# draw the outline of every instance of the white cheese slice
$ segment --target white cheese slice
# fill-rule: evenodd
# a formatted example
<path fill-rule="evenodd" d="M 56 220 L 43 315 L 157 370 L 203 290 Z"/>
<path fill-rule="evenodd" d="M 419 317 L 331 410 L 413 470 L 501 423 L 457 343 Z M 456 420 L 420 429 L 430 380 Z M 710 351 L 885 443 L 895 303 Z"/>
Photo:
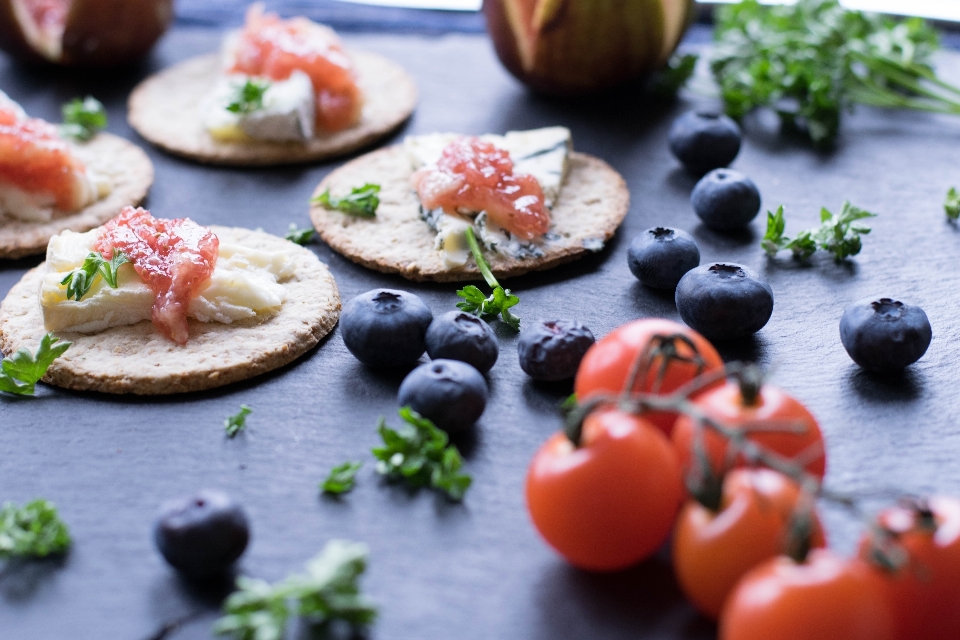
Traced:
<path fill-rule="evenodd" d="M 315 121 L 315 102 L 313 88 L 310 77 L 300 71 L 294 71 L 287 80 L 280 81 L 260 80 L 270 83 L 263 95 L 263 107 L 247 114 L 233 113 L 225 108 L 235 100 L 239 89 L 251 78 L 241 74 L 232 74 L 221 79 L 207 99 L 201 104 L 207 129 L 214 138 L 223 141 L 241 141 L 247 139 L 256 139 L 282 142 L 287 141 L 305 141 L 313 138 Z"/>
<path fill-rule="evenodd" d="M 46 330 L 51 331 L 72 331 L 94 333 L 116 326 L 127 325 L 150 319 L 154 296 L 153 292 L 139 277 L 131 264 L 122 265 L 118 270 L 118 286 L 115 290 L 98 277 L 88 293 L 79 301 L 66 299 L 66 286 L 59 283 L 74 269 L 81 266 L 95 244 L 99 230 L 83 233 L 66 231 L 52 238 L 48 246 L 46 272 L 41 286 L 40 299 Z M 293 261 L 285 253 L 261 251 L 238 245 L 221 243 L 217 263 L 210 279 L 189 306 L 188 316 L 203 322 L 229 323 L 259 316 L 267 317 L 279 311 L 286 297 L 286 289 L 280 282 L 293 275 Z"/>

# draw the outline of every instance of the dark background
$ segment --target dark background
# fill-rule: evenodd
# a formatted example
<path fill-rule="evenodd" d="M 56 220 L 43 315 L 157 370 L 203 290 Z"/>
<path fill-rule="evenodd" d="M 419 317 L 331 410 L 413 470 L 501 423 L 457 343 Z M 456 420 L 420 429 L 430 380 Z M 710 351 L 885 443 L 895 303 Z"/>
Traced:
<path fill-rule="evenodd" d="M 490 374 L 491 402 L 474 432 L 459 442 L 475 482 L 462 505 L 380 482 L 369 454 L 379 415 L 397 423 L 395 393 L 403 374 L 367 370 L 348 354 L 337 330 L 310 354 L 278 372 L 213 392 L 155 399 L 116 397 L 42 387 L 34 399 L 0 397 L 0 499 L 21 503 L 41 495 L 55 502 L 74 536 L 74 547 L 64 561 L 12 564 L 0 569 L 0 639 L 142 640 L 183 616 L 197 615 L 166 638 L 208 639 L 222 592 L 192 588 L 164 564 L 151 542 L 151 524 L 160 502 L 206 487 L 223 488 L 244 504 L 253 523 L 253 540 L 241 563 L 242 573 L 274 581 L 298 570 L 332 537 L 365 541 L 372 551 L 364 589 L 380 603 L 382 616 L 369 635 L 379 639 L 712 638 L 714 631 L 681 599 L 664 556 L 617 575 L 592 575 L 569 568 L 538 538 L 525 513 L 522 488 L 526 466 L 539 445 L 561 425 L 556 407 L 571 386 L 535 384 L 518 369 L 515 336 L 499 327 L 501 358 Z M 631 277 L 624 258 L 630 238 L 652 225 L 672 225 L 694 233 L 705 261 L 732 260 L 753 266 L 769 279 L 777 299 L 773 318 L 754 339 L 721 347 L 725 357 L 755 359 L 772 370 L 772 380 L 804 401 L 820 420 L 827 442 L 829 485 L 848 492 L 902 491 L 960 493 L 957 313 L 960 230 L 946 221 L 941 207 L 947 187 L 960 183 L 960 118 L 861 109 L 847 121 L 836 152 L 818 155 L 801 142 L 780 135 L 764 116 L 750 119 L 745 147 L 734 165 L 758 183 L 767 209 L 786 204 L 788 235 L 816 223 L 821 205 L 836 210 L 845 199 L 879 214 L 859 256 L 840 266 L 820 256 L 807 265 L 766 258 L 758 245 L 764 227 L 759 217 L 748 233 L 720 236 L 700 226 L 687 201 L 694 180 L 681 171 L 665 146 L 669 122 L 692 104 L 713 104 L 703 80 L 677 104 L 655 103 L 633 91 L 576 101 L 554 101 L 533 96 L 502 70 L 485 38 L 478 35 L 350 35 L 348 44 L 390 55 L 414 74 L 421 91 L 421 105 L 402 134 L 447 131 L 483 133 L 561 124 L 572 128 L 577 149 L 602 157 L 624 174 L 634 199 L 624 227 L 604 251 L 577 263 L 508 282 L 523 300 L 517 310 L 525 322 L 540 318 L 579 318 L 599 337 L 626 321 L 645 316 L 678 317 L 671 297 L 647 290 Z M 143 143 L 156 166 L 156 183 L 146 205 L 161 217 L 190 216 L 199 222 L 258 227 L 282 235 L 291 221 L 306 227 L 308 198 L 318 181 L 338 163 L 271 170 L 225 169 L 201 166 L 165 155 Z M 217 49 L 219 31 L 186 19 L 200 3 L 182 3 L 183 19 L 143 68 L 102 78 L 75 73 L 20 68 L 0 58 L 0 86 L 35 115 L 57 121 L 61 101 L 90 92 L 109 104 L 112 132 L 142 143 L 125 123 L 125 96 L 140 78 L 175 61 Z M 849 360 L 838 339 L 838 320 L 846 304 L 869 295 L 901 296 L 926 308 L 935 334 L 928 354 L 902 376 L 888 380 L 864 374 Z M 332 268 L 344 299 L 380 285 L 416 291 L 438 314 L 454 307 L 453 285 L 418 285 L 363 269 L 318 244 L 311 247 Z M 356 490 L 339 500 L 320 497 L 316 486 L 332 465 L 350 458 L 365 461 Z M 848 553 L 860 526 L 845 513 L 825 509 L 832 544 Z M 253 408 L 246 433 L 227 441 L 222 421 L 244 402 Z M 0 263 L 0 295 L 4 294 L 40 258 Z M 960 80 L 960 60 L 951 53 L 940 67 L 954 81 Z"/>

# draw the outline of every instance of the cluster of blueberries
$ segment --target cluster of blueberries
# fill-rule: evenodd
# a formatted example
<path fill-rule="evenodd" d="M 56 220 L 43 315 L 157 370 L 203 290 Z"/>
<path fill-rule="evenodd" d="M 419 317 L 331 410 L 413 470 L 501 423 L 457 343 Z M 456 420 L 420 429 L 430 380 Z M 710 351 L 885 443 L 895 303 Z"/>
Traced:
<path fill-rule="evenodd" d="M 712 341 L 723 341 L 749 336 L 765 326 L 772 314 L 774 300 L 771 287 L 758 273 L 743 265 L 728 263 L 700 264 L 700 251 L 694 239 L 685 231 L 657 226 L 635 237 L 628 250 L 628 264 L 631 271 L 644 285 L 657 289 L 675 291 L 676 309 L 685 323 Z M 759 190 L 745 174 L 726 168 L 739 154 L 742 137 L 740 128 L 731 118 L 717 113 L 690 111 L 679 117 L 670 129 L 669 144 L 672 152 L 693 175 L 703 175 L 692 191 L 691 203 L 696 214 L 708 228 L 722 233 L 745 228 L 759 213 L 761 202 Z M 840 323 L 841 341 L 851 358 L 865 369 L 881 372 L 898 371 L 918 360 L 928 348 L 932 335 L 930 324 L 922 309 L 890 298 L 870 298 L 855 303 L 846 309 Z"/>
<path fill-rule="evenodd" d="M 426 352 L 432 361 L 415 367 L 400 384 L 398 399 L 400 406 L 408 406 L 443 430 L 452 433 L 469 428 L 480 418 L 486 406 L 488 390 L 483 374 L 490 370 L 499 357 L 499 344 L 491 327 L 479 317 L 462 311 L 450 311 L 436 317 L 419 296 L 405 291 L 386 289 L 375 289 L 359 295 L 345 304 L 340 319 L 341 334 L 348 350 L 365 365 L 378 368 L 412 366 Z M 590 330 L 578 322 L 569 320 L 538 321 L 522 332 L 518 341 L 519 362 L 522 369 L 535 380 L 556 381 L 572 378 L 583 356 L 595 340 Z"/>

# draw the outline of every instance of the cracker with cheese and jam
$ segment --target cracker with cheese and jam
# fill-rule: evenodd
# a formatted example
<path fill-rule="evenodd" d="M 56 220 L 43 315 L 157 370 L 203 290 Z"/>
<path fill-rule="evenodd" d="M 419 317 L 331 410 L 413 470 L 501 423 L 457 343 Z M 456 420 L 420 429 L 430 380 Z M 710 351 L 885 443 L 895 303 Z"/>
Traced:
<path fill-rule="evenodd" d="M 12 259 L 43 252 L 52 236 L 65 230 L 84 231 L 102 224 L 119 213 L 124 206 L 138 203 L 144 199 L 153 181 L 153 167 L 143 150 L 125 140 L 111 134 L 90 132 L 89 139 L 81 141 L 65 136 L 57 126 L 40 119 L 29 117 L 19 104 L 0 91 L 0 259 Z"/>
<path fill-rule="evenodd" d="M 68 351 L 52 363 L 43 380 L 51 384 L 79 390 L 155 395 L 203 390 L 250 378 L 290 363 L 315 346 L 338 322 L 341 298 L 332 275 L 313 253 L 285 239 L 257 231 L 223 227 L 204 227 L 188 219 L 158 219 L 144 209 L 128 207 L 103 226 L 84 233 L 65 231 L 50 239 L 45 262 L 28 272 L 0 304 L 0 350 L 6 353 L 33 348 L 47 332 L 72 343 Z"/>
<path fill-rule="evenodd" d="M 129 122 L 145 139 L 172 153 L 212 164 L 253 166 L 286 164 L 320 160 L 354 151 L 387 135 L 409 118 L 417 103 L 417 89 L 412 79 L 399 65 L 376 53 L 346 50 L 333 30 L 302 17 L 283 20 L 256 4 L 249 9 L 244 29 L 226 36 L 221 53 L 190 59 L 148 78 L 135 89 L 129 99 Z"/>
<path fill-rule="evenodd" d="M 495 276 L 506 277 L 546 269 L 601 250 L 622 222 L 629 208 L 629 192 L 620 174 L 599 158 L 573 151 L 570 131 L 561 126 L 496 135 L 468 136 L 442 133 L 407 137 L 404 144 L 375 151 L 347 163 L 330 174 L 318 185 L 311 210 L 312 221 L 324 241 L 340 254 L 370 268 L 415 280 L 460 281 L 476 279 L 481 275 L 467 244 L 466 229 L 471 228 Z M 379 185 L 379 204 L 374 215 L 357 216 L 328 205 L 366 186 Z"/>

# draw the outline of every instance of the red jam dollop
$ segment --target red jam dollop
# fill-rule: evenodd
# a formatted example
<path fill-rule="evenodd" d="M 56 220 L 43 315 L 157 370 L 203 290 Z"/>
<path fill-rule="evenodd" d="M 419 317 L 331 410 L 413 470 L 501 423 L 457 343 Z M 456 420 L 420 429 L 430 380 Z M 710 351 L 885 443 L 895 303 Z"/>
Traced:
<path fill-rule="evenodd" d="M 219 249 L 219 240 L 211 230 L 185 218 L 177 219 L 154 218 L 147 210 L 126 206 L 119 215 L 105 225 L 95 247 L 107 260 L 116 248 L 125 254 L 142 280 L 151 288 L 155 295 L 152 311 L 153 324 L 161 334 L 181 345 L 186 344 L 189 338 L 187 317 L 190 301 L 197 295 L 214 271 Z"/>
<path fill-rule="evenodd" d="M 50 194 L 55 200 L 57 209 L 64 211 L 73 211 L 81 207 L 85 193 L 85 185 L 78 175 L 85 171 L 84 164 L 75 157 L 68 143 L 60 137 L 56 127 L 40 119 L 23 118 L 13 106 L 0 104 L 0 182 L 12 185 L 26 192 Z"/>
<path fill-rule="evenodd" d="M 353 64 L 333 31 L 303 18 L 281 20 L 276 14 L 265 14 L 261 5 L 253 5 L 247 14 L 247 20 L 235 52 L 235 63 L 229 71 L 254 76 L 263 76 L 276 80 L 287 80 L 295 69 L 306 73 L 312 81 L 316 103 L 316 125 L 319 130 L 333 132 L 348 128 L 359 121 L 363 102 L 361 92 L 357 84 Z"/>
<path fill-rule="evenodd" d="M 513 173 L 514 166 L 508 152 L 476 137 L 462 137 L 445 148 L 436 166 L 421 169 L 412 175 L 411 182 L 426 210 L 441 208 L 447 213 L 456 213 L 460 210 L 471 211 L 485 211 L 490 221 L 521 239 L 531 240 L 547 232 L 550 225 L 550 215 L 545 203 L 543 191 L 536 179 L 530 175 Z"/>

